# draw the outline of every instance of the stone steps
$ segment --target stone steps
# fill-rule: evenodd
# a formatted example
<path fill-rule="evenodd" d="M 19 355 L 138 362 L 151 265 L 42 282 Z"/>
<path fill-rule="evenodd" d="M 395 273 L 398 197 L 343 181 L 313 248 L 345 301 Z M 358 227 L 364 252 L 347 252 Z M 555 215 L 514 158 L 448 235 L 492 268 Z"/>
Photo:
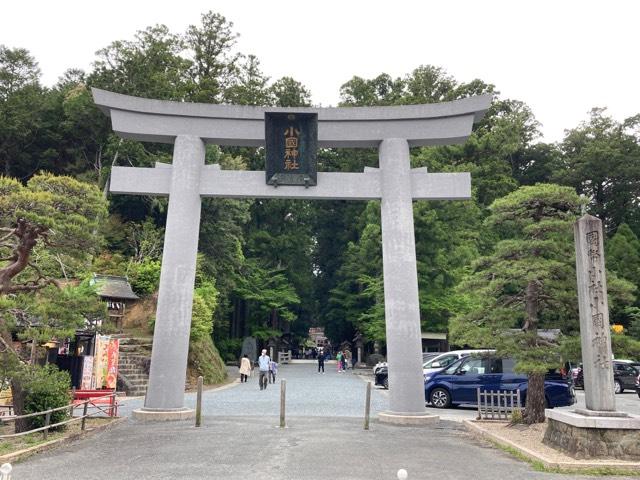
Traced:
<path fill-rule="evenodd" d="M 119 372 L 122 376 L 127 378 L 131 383 L 138 382 L 144 382 L 144 383 L 148 382 L 148 375 L 141 373 L 135 373 Z"/>
<path fill-rule="evenodd" d="M 125 353 L 136 353 L 141 351 L 139 350 L 145 349 L 149 351 L 150 353 L 152 345 L 153 344 L 120 344 L 119 348 L 120 352 Z"/>
<path fill-rule="evenodd" d="M 148 383 L 148 375 L 145 368 L 149 366 L 151 350 L 151 338 L 128 338 L 124 337 L 120 339 L 119 365 L 118 378 L 119 383 L 128 396 L 140 396 L 145 395 Z"/>

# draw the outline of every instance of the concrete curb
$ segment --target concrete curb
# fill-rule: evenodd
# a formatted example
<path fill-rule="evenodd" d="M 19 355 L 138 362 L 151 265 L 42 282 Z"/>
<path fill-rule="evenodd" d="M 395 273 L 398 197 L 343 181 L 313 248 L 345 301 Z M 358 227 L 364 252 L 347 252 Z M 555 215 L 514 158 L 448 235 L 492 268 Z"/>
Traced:
<path fill-rule="evenodd" d="M 611 460 L 609 461 L 595 462 L 580 460 L 569 461 L 565 462 L 552 460 L 543 454 L 524 447 L 482 428 L 480 424 L 472 420 L 464 420 L 462 423 L 469 432 L 475 436 L 480 438 L 485 439 L 502 446 L 506 446 L 514 449 L 529 459 L 540 462 L 548 469 L 571 470 L 579 470 L 609 468 L 613 468 L 640 472 L 640 462 L 630 462 Z"/>
<path fill-rule="evenodd" d="M 237 378 L 234 380 L 221 385 L 208 388 L 204 388 L 203 393 L 226 390 L 227 389 L 239 386 L 241 383 Z M 196 390 L 192 390 L 185 393 L 196 393 Z"/>
<path fill-rule="evenodd" d="M 230 381 L 223 384 L 209 387 L 205 386 L 202 393 L 225 390 L 240 385 L 239 378 L 234 380 Z M 125 403 L 131 400 L 145 399 L 144 395 L 139 396 L 130 396 L 118 397 L 118 401 Z M 193 389 L 185 390 L 185 394 L 195 394 L 197 390 Z"/>
<path fill-rule="evenodd" d="M 146 410 L 144 408 L 133 410 L 131 418 L 138 421 L 145 422 L 156 422 L 179 421 L 195 419 L 196 415 L 195 409 L 185 408 L 177 410 Z"/>
<path fill-rule="evenodd" d="M 89 437 L 97 433 L 111 428 L 129 419 L 126 417 L 120 417 L 108 423 L 101 425 L 67 436 L 14 452 L 0 456 L 0 463 L 16 463 L 32 455 L 53 449 L 58 446 L 75 441 L 76 440 Z"/>
<path fill-rule="evenodd" d="M 426 413 L 416 415 L 409 414 L 403 415 L 402 413 L 388 412 L 378 412 L 378 421 L 382 423 L 401 426 L 429 426 L 439 424 L 439 416 Z"/>

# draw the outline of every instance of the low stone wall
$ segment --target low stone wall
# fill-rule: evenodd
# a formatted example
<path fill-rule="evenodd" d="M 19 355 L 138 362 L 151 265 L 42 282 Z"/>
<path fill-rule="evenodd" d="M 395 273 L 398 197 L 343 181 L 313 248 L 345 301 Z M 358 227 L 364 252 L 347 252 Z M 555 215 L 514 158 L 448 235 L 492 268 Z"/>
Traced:
<path fill-rule="evenodd" d="M 543 443 L 566 453 L 576 459 L 583 459 L 607 457 L 626 460 L 640 460 L 640 430 L 593 428 L 577 427 L 563 422 L 548 418 L 548 426 L 544 436 Z"/>

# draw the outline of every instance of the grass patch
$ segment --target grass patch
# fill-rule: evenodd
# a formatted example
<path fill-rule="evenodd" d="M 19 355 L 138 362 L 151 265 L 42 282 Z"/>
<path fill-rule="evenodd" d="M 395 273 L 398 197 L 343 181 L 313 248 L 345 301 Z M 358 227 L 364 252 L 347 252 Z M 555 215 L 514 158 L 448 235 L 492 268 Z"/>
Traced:
<path fill-rule="evenodd" d="M 68 427 L 61 431 L 50 431 L 46 440 L 44 439 L 43 432 L 37 432 L 17 437 L 0 440 L 0 455 L 4 455 L 12 453 L 48 442 L 72 436 L 81 432 L 81 421 L 79 420 L 66 426 Z M 99 418 L 88 418 L 86 421 L 86 430 L 112 422 L 113 418 L 101 417 Z M 1 426 L 0 430 L 0 434 L 4 435 L 14 433 L 14 428 L 12 423 Z"/>
<path fill-rule="evenodd" d="M 530 465 L 536 471 L 548 473 L 571 474 L 578 474 L 590 476 L 640 476 L 640 472 L 636 470 L 631 470 L 615 467 L 602 467 L 580 468 L 548 467 L 542 462 L 526 455 L 517 449 L 507 445 L 502 444 L 490 438 L 484 438 L 497 448 Z"/>
<path fill-rule="evenodd" d="M 226 367 L 219 354 L 211 338 L 208 336 L 200 340 L 190 341 L 188 359 L 188 364 L 187 377 L 189 385 L 195 385 L 197 381 L 197 377 L 202 374 L 205 385 L 215 385 L 224 383 L 227 378 L 227 374 Z"/>

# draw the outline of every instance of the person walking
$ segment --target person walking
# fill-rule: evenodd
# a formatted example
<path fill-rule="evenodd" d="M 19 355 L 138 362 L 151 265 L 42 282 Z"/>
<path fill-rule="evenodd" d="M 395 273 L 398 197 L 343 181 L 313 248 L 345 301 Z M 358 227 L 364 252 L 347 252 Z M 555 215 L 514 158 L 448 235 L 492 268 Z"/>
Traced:
<path fill-rule="evenodd" d="M 275 361 L 271 360 L 269 366 L 269 383 L 275 383 L 276 381 L 276 377 L 278 369 L 278 365 Z"/>
<path fill-rule="evenodd" d="M 343 358 L 342 351 L 338 351 L 337 356 L 336 354 L 337 366 L 337 372 L 340 373 L 342 372 L 342 360 Z"/>
<path fill-rule="evenodd" d="M 325 373 L 324 368 L 325 355 L 323 350 L 321 348 L 318 352 L 317 358 L 318 362 L 318 374 L 322 373 L 323 374 Z"/>
<path fill-rule="evenodd" d="M 250 376 L 252 367 L 251 368 L 251 363 L 249 359 L 247 354 L 245 354 L 241 360 L 241 362 L 239 370 L 240 375 L 241 383 L 246 383 L 249 376 Z"/>
<path fill-rule="evenodd" d="M 261 352 L 261 356 L 258 358 L 259 370 L 259 380 L 260 390 L 264 390 L 267 388 L 268 382 L 269 368 L 271 360 L 267 354 L 267 350 L 263 349 Z"/>
<path fill-rule="evenodd" d="M 345 352 L 345 370 L 349 368 L 350 368 L 351 364 L 352 354 L 350 350 L 348 348 Z"/>

